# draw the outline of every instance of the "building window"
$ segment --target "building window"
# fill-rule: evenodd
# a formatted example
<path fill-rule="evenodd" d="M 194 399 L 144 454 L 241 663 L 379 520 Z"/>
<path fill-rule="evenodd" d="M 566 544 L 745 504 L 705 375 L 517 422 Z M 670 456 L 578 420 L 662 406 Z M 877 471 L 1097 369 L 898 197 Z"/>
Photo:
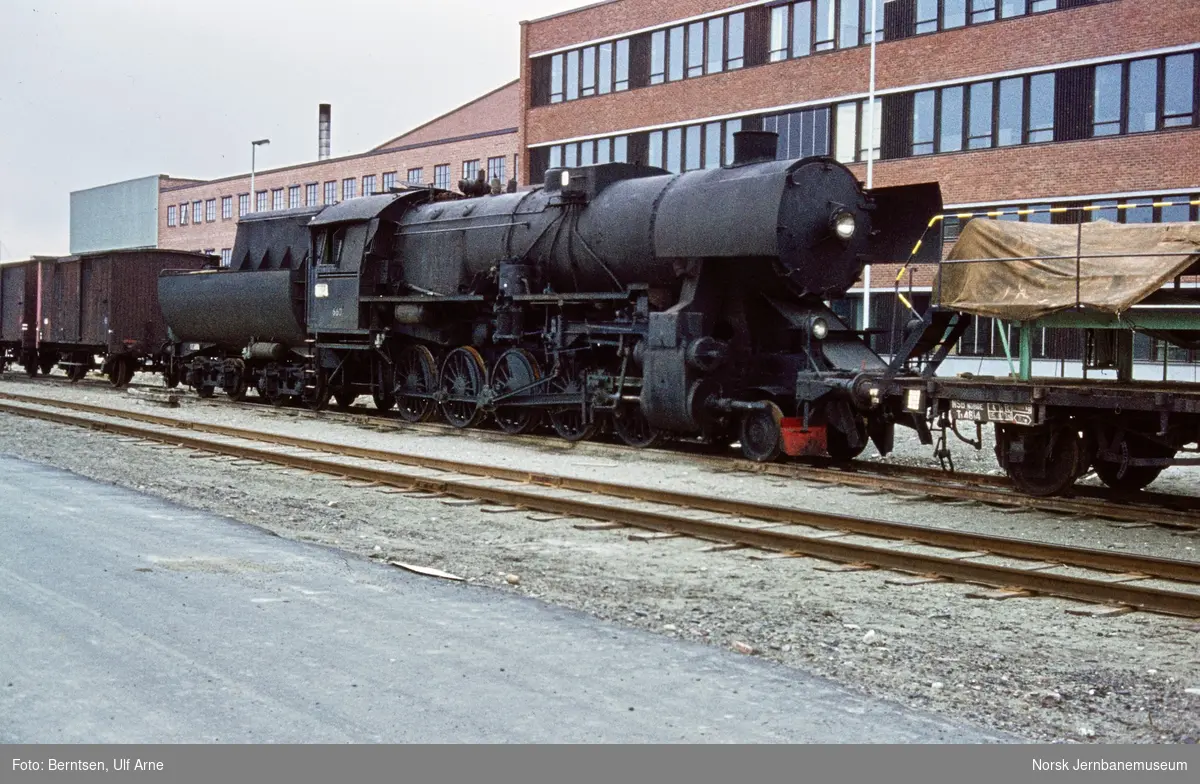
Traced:
<path fill-rule="evenodd" d="M 201 223 L 203 218 L 203 202 L 199 200 L 192 202 L 192 223 L 197 224 Z"/>
<path fill-rule="evenodd" d="M 354 178 L 345 178 L 342 182 L 342 200 L 345 201 L 356 198 L 356 194 L 357 180 Z"/>
<path fill-rule="evenodd" d="M 630 39 L 621 39 L 541 58 L 534 63 L 534 105 L 550 104 L 629 89 Z"/>
<path fill-rule="evenodd" d="M 821 156 L 829 154 L 831 110 L 828 106 L 778 115 L 763 118 L 763 130 L 775 132 L 778 136 L 777 158 L 781 160 L 802 158 L 810 156 Z"/>
<path fill-rule="evenodd" d="M 469 161 L 463 161 L 462 168 L 462 178 L 469 181 L 473 181 L 476 179 L 479 169 L 479 160 L 471 160 Z"/>
<path fill-rule="evenodd" d="M 1196 125 L 1195 75 L 1197 53 L 1190 52 L 1166 57 L 1149 58 L 1097 66 L 1094 71 L 1093 136 L 1100 136 L 1157 131 L 1166 128 Z"/>
<path fill-rule="evenodd" d="M 745 13 L 737 13 L 652 32 L 650 38 L 650 84 L 656 84 L 741 68 L 745 63 Z"/>
<path fill-rule="evenodd" d="M 331 205 L 337 202 L 337 185 L 336 181 L 326 181 L 324 184 L 324 205 Z"/>
<path fill-rule="evenodd" d="M 450 184 L 450 164 L 441 164 L 434 167 L 434 187 L 444 190 L 449 190 Z"/>
<path fill-rule="evenodd" d="M 250 209 L 250 195 L 248 194 L 239 194 L 238 199 L 238 218 L 242 217 L 249 213 Z"/>
<path fill-rule="evenodd" d="M 548 168 L 572 167 L 580 165 L 602 164 L 614 162 L 628 162 L 628 135 L 553 146 L 548 150 Z"/>
<path fill-rule="evenodd" d="M 318 183 L 308 183 L 305 188 L 306 206 L 312 207 L 318 204 Z"/>
<path fill-rule="evenodd" d="M 806 56 L 816 52 L 853 47 L 870 43 L 873 37 L 878 41 L 882 41 L 884 2 L 876 2 L 875 24 L 866 24 L 871 8 L 871 0 L 804 0 L 770 8 L 769 61 L 776 61 Z"/>
<path fill-rule="evenodd" d="M 397 172 L 386 172 L 382 174 L 382 186 L 383 192 L 390 192 L 396 185 Z"/>
<path fill-rule="evenodd" d="M 174 205 L 168 205 L 167 210 L 167 227 L 175 227 L 177 223 L 177 207 Z"/>
<path fill-rule="evenodd" d="M 487 161 L 487 174 L 489 182 L 493 180 L 499 180 L 502 185 L 507 183 L 506 172 L 506 157 L 501 156 L 499 157 L 490 157 Z"/>
<path fill-rule="evenodd" d="M 363 176 L 362 181 L 362 195 L 365 196 L 373 195 L 376 191 L 376 176 L 372 174 Z"/>
<path fill-rule="evenodd" d="M 418 167 L 407 170 L 407 183 L 413 185 L 421 185 L 423 181 L 423 168 Z"/>
<path fill-rule="evenodd" d="M 845 163 L 867 160 L 867 141 L 870 137 L 872 157 L 877 160 L 879 156 L 882 124 L 882 107 L 880 99 L 876 99 L 873 113 L 869 111 L 865 100 L 837 104 L 832 110 L 833 128 L 830 135 L 834 145 L 833 154 L 838 161 Z M 874 126 L 870 135 L 865 130 L 869 122 Z"/>
<path fill-rule="evenodd" d="M 917 0 L 914 28 L 915 33 L 920 34 L 952 29 L 1030 14 L 1056 10 L 1060 0 Z"/>
<path fill-rule="evenodd" d="M 216 198 L 205 200 L 205 222 L 214 222 L 216 219 Z"/>
<path fill-rule="evenodd" d="M 297 185 L 293 185 L 288 187 L 288 207 L 291 209 L 299 208 L 301 205 L 301 186 Z"/>
<path fill-rule="evenodd" d="M 271 198 L 272 210 L 280 210 L 284 209 L 284 188 L 279 188 L 277 189 L 273 189 L 271 193 L 272 199 Z"/>
<path fill-rule="evenodd" d="M 221 199 L 221 216 L 224 221 L 232 218 L 232 196 L 223 196 Z"/>
<path fill-rule="evenodd" d="M 184 226 L 188 225 L 189 210 L 189 206 L 186 202 L 179 205 L 179 225 Z"/>
<path fill-rule="evenodd" d="M 258 212 L 266 211 L 267 207 L 267 203 L 268 191 L 264 190 L 262 191 L 257 191 L 255 195 L 255 211 Z"/>
<path fill-rule="evenodd" d="M 1054 135 L 1055 73 L 1046 73 L 923 91 L 913 95 L 912 156 L 964 150 L 979 149 L 1053 141 Z"/>
<path fill-rule="evenodd" d="M 232 249 L 228 248 L 225 248 L 220 250 L 220 266 L 223 268 L 227 268 L 231 266 L 231 259 Z"/>
<path fill-rule="evenodd" d="M 732 135 L 742 128 L 742 120 L 730 120 L 650 132 L 648 139 L 648 164 L 676 173 L 704 168 L 716 168 L 725 163 L 733 162 Z"/>

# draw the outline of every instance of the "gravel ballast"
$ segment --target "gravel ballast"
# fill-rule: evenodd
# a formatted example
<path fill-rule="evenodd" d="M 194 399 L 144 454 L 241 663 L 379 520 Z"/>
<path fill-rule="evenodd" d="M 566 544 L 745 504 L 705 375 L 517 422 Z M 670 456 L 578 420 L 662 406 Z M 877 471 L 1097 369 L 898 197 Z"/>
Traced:
<path fill-rule="evenodd" d="M 535 521 L 523 512 L 500 513 L 356 487 L 337 480 L 263 466 L 240 465 L 132 443 L 74 428 L 3 415 L 0 419 L 0 451 L 243 520 L 284 536 L 331 545 L 364 556 L 434 567 L 478 583 L 579 609 L 612 621 L 760 655 L 828 677 L 864 692 L 1037 741 L 1122 742 L 1196 742 L 1200 728 L 1200 678 L 1200 622 L 1139 613 L 1099 619 L 1067 613 L 1083 605 L 1054 598 L 990 601 L 966 598 L 978 588 L 945 582 L 904 587 L 888 583 L 898 575 L 882 571 L 829 571 L 832 565 L 815 559 L 763 559 L 754 551 L 703 552 L 706 544 L 685 538 L 630 542 L 628 530 L 577 530 L 578 520 Z M 1098 521 L 897 499 L 761 475 L 716 471 L 679 456 L 507 443 L 500 437 L 373 429 L 262 408 L 200 402 L 188 395 L 178 410 L 150 406 L 141 394 L 18 380 L 11 372 L 0 383 L 0 391 L 64 398 L 195 420 L 414 453 L 773 503 L 1161 556 L 1198 559 L 1199 538 L 1157 528 L 1124 528 Z M 918 449 L 903 443 L 898 460 L 918 462 Z"/>

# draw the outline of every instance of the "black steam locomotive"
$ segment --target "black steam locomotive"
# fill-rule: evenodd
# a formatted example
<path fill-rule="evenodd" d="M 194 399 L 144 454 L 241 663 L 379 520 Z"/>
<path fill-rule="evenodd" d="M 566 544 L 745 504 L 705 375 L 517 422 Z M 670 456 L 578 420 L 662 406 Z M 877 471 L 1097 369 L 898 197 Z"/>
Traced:
<path fill-rule="evenodd" d="M 231 269 L 163 274 L 159 300 L 174 340 L 167 381 L 184 381 L 205 397 L 220 389 L 235 399 L 253 390 L 271 402 L 347 406 L 362 393 L 414 423 L 439 415 L 456 427 L 470 427 L 490 416 L 503 431 L 520 434 L 547 423 L 564 439 L 585 439 L 607 424 L 628 444 L 647 447 L 666 435 L 701 436 L 719 444 L 740 440 L 746 456 L 765 461 L 785 452 L 853 457 L 871 440 L 888 452 L 894 416 L 873 403 L 871 377 L 888 366 L 824 303 L 851 288 L 866 262 L 904 258 L 942 203 L 935 183 L 866 192 L 847 168 L 828 158 L 776 161 L 774 134 L 743 132 L 737 136 L 735 161 L 726 167 L 674 175 L 657 168 L 619 163 L 548 171 L 543 188 L 473 199 L 431 188 L 410 188 L 324 207 L 250 215 L 239 224 Z"/>

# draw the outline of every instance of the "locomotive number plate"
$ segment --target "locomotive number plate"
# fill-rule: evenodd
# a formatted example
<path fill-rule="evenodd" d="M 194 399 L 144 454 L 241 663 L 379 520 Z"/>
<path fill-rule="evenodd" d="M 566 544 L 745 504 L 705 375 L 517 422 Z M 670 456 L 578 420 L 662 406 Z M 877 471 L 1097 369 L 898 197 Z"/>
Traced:
<path fill-rule="evenodd" d="M 951 400 L 951 412 L 956 420 L 983 423 L 1000 423 L 1030 426 L 1034 424 L 1034 412 L 1032 404 L 983 403 Z"/>

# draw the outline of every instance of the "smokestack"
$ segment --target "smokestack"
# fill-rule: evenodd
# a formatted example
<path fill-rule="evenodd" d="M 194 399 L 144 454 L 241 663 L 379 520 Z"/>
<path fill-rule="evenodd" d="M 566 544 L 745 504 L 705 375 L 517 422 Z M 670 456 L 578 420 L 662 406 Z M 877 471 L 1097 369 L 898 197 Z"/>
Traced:
<path fill-rule="evenodd" d="M 324 160 L 330 158 L 331 152 L 331 105 L 323 103 L 319 105 L 318 132 L 318 160 Z"/>

